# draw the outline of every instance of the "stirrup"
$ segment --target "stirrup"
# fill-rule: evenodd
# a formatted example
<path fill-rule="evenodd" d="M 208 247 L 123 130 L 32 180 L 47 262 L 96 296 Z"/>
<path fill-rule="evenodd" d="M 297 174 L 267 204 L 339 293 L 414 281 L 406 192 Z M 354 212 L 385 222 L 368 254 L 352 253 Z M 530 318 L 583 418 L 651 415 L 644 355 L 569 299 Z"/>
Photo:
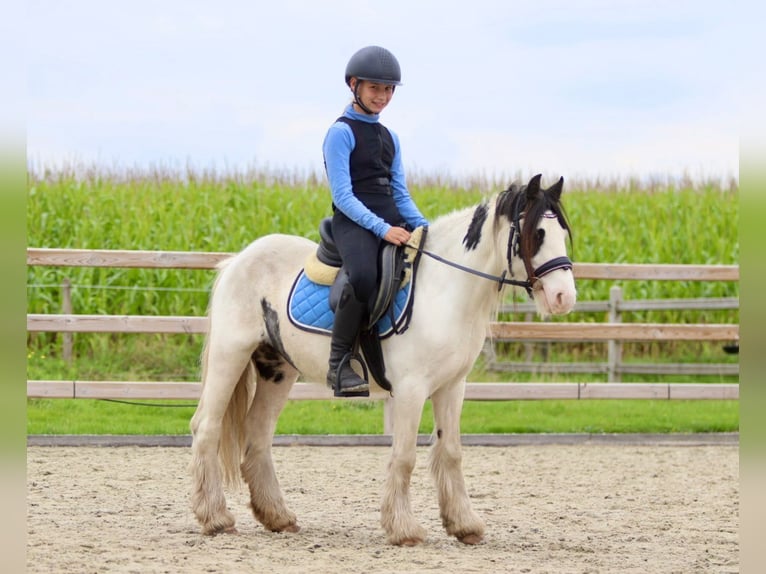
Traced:
<path fill-rule="evenodd" d="M 358 353 L 350 352 L 345 354 L 337 366 L 335 373 L 335 380 L 333 384 L 334 397 L 369 397 L 369 384 L 368 371 L 365 363 L 362 357 Z M 363 373 L 363 379 L 366 384 L 366 388 L 358 390 L 346 390 L 341 388 L 341 372 L 343 367 L 349 364 L 352 359 L 357 361 L 361 365 Z"/>

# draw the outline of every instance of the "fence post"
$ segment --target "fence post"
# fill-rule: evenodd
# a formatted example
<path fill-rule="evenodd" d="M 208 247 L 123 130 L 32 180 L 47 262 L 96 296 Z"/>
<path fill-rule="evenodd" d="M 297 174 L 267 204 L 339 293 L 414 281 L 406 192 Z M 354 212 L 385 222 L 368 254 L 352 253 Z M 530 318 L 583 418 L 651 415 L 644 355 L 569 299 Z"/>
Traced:
<path fill-rule="evenodd" d="M 61 294 L 61 305 L 62 313 L 68 315 L 72 314 L 71 287 L 71 281 L 66 277 L 62 279 Z M 63 333 L 62 348 L 62 357 L 67 364 L 71 364 L 72 358 L 73 336 L 74 335 L 70 332 Z"/>
<path fill-rule="evenodd" d="M 608 341 L 608 382 L 621 382 L 621 375 L 620 368 L 622 356 L 622 345 L 620 341 L 614 340 Z M 610 323 L 617 323 L 621 322 L 620 304 L 622 301 L 622 290 L 620 286 L 615 285 L 610 288 L 609 295 L 609 315 L 608 319 Z"/>
<path fill-rule="evenodd" d="M 528 341 L 524 343 L 525 355 L 525 361 L 531 363 L 534 359 L 534 352 L 535 350 L 534 343 Z M 526 313 L 524 316 L 524 321 L 529 322 L 533 321 L 534 317 L 534 313 Z"/>

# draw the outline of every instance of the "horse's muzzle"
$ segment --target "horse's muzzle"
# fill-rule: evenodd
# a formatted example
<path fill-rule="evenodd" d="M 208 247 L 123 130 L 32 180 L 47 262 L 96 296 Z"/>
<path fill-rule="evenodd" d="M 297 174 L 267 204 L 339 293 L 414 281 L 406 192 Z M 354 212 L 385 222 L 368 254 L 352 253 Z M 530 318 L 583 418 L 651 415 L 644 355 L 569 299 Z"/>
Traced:
<path fill-rule="evenodd" d="M 546 274 L 544 278 L 538 278 L 533 284 L 533 298 L 538 308 L 538 312 L 543 315 L 561 315 L 569 313 L 573 309 L 576 302 L 576 291 L 573 273 L 571 268 L 562 268 Z"/>

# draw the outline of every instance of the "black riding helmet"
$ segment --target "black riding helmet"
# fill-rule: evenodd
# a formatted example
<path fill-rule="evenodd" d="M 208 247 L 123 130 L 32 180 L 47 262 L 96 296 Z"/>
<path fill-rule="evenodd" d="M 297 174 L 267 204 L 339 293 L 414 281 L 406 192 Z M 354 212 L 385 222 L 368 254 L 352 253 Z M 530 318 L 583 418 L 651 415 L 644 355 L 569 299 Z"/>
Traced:
<path fill-rule="evenodd" d="M 355 77 L 359 80 L 365 80 L 395 86 L 401 85 L 401 73 L 399 63 L 393 54 L 386 49 L 378 46 L 367 46 L 357 51 L 350 59 L 346 67 L 345 76 L 346 84 L 350 86 L 350 78 Z M 359 100 L 357 92 L 359 85 L 357 82 L 354 92 L 355 103 L 361 107 L 368 115 L 373 113 Z"/>

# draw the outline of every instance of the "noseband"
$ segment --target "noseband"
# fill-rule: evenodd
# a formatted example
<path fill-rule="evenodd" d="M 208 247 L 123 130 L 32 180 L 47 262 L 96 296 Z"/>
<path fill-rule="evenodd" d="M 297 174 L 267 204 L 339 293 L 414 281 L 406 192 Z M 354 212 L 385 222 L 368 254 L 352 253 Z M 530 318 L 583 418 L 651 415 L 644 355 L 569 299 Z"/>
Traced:
<path fill-rule="evenodd" d="M 507 279 L 508 270 L 504 270 L 500 276 L 490 274 L 470 268 L 446 259 L 425 249 L 419 248 L 417 250 L 433 259 L 450 266 L 480 277 L 497 282 L 499 292 L 505 284 L 525 289 L 530 298 L 534 298 L 533 287 L 539 279 L 552 272 L 560 269 L 569 270 L 573 269 L 573 264 L 569 257 L 565 256 L 555 257 L 532 270 L 530 259 L 523 257 L 520 247 L 520 238 L 521 200 L 524 193 L 518 193 L 513 200 L 513 213 L 511 229 L 509 236 L 507 255 L 508 267 L 513 278 L 512 265 L 512 257 L 517 256 L 521 257 L 527 271 L 527 280 Z"/>

